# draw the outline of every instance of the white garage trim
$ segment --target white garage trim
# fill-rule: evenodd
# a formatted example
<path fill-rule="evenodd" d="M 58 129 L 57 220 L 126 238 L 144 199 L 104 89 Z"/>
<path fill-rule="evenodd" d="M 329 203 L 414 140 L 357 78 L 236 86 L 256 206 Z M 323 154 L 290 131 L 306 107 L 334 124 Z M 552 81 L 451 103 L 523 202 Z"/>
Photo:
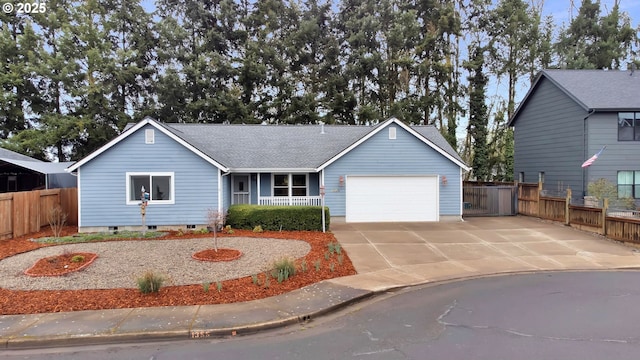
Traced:
<path fill-rule="evenodd" d="M 439 175 L 347 175 L 345 190 L 345 222 L 398 222 L 421 221 L 439 221 Z"/>

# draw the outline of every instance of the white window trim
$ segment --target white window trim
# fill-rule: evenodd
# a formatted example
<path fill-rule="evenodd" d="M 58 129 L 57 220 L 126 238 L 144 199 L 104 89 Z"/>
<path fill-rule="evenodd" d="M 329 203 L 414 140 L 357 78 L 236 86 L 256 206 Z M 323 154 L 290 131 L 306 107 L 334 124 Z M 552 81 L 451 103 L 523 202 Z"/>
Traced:
<path fill-rule="evenodd" d="M 275 181 L 275 175 L 288 175 L 288 196 L 277 196 L 283 198 L 289 197 L 293 197 L 292 193 L 293 185 L 293 175 L 305 175 L 305 187 L 304 185 L 306 195 L 304 196 L 309 196 L 309 173 L 271 173 L 271 196 L 276 197 L 274 189 L 276 188 Z M 300 186 L 296 186 L 296 188 L 303 188 Z M 277 188 L 285 188 L 281 186 Z"/>
<path fill-rule="evenodd" d="M 155 131 L 152 127 L 151 129 L 145 129 L 145 144 L 154 144 L 155 142 Z"/>
<path fill-rule="evenodd" d="M 126 190 L 125 197 L 127 205 L 138 205 L 141 203 L 137 200 L 130 200 L 129 198 L 131 182 L 130 180 L 131 176 L 170 176 L 170 184 L 171 200 L 151 200 L 148 202 L 150 205 L 157 204 L 175 204 L 175 177 L 174 172 L 126 172 L 125 182 L 126 186 Z"/>

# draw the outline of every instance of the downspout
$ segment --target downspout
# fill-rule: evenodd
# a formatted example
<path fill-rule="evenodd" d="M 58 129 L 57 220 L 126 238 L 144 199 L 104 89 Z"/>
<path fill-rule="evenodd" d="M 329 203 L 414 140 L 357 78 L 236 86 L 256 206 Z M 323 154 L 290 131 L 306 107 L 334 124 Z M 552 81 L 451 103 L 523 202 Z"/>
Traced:
<path fill-rule="evenodd" d="M 588 159 L 588 151 L 587 128 L 587 119 L 596 111 L 593 109 L 589 109 L 588 114 L 584 117 L 583 122 L 583 160 Z M 582 178 L 583 186 L 582 197 L 586 196 L 587 188 L 587 176 L 588 167 L 582 169 Z"/>

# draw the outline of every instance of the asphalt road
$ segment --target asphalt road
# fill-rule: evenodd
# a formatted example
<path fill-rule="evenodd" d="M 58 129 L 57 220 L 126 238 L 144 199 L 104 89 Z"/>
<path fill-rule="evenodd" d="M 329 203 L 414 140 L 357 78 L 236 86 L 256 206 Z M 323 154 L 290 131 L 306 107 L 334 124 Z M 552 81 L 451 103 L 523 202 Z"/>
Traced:
<path fill-rule="evenodd" d="M 182 342 L 126 344 L 108 346 L 18 351 L 0 351 L 0 359 L 15 359 L 229 359 L 466 359 L 536 359 L 581 359 L 638 359 L 640 352 L 640 272 L 593 272 L 553 273 L 501 276 L 413 288 L 386 294 L 348 308 L 341 312 L 309 323 L 251 336 L 212 340 L 195 340 Z"/>

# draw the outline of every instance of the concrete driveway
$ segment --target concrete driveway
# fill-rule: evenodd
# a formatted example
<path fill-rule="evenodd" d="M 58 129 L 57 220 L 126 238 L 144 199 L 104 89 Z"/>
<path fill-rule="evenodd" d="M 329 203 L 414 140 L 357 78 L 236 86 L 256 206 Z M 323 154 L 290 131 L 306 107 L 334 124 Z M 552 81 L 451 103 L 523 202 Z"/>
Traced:
<path fill-rule="evenodd" d="M 343 285 L 375 291 L 401 286 L 483 275 L 516 272 L 557 270 L 617 269 L 640 268 L 640 255 L 635 248 L 621 244 L 591 233 L 578 230 L 559 224 L 528 217 L 483 217 L 469 218 L 462 222 L 418 223 L 345 223 L 339 219 L 332 219 L 331 230 L 348 254 L 358 272 L 355 276 L 336 279 L 330 281 Z"/>

